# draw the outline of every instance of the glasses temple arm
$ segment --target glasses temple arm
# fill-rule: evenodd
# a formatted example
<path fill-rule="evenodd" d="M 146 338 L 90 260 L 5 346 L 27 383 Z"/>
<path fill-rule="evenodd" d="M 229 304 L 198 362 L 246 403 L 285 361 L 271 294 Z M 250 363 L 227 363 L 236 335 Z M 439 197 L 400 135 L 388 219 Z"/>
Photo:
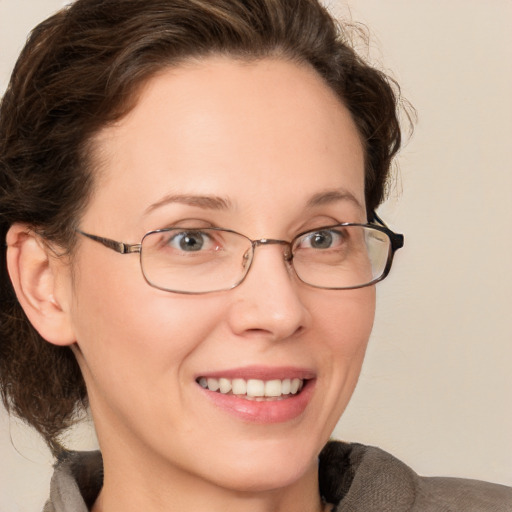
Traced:
<path fill-rule="evenodd" d="M 387 229 L 391 240 L 392 246 L 393 251 L 402 248 L 404 244 L 404 235 L 396 233 L 391 230 L 377 214 L 374 210 L 372 213 L 372 218 L 373 218 L 372 222 L 376 223 L 383 227 Z"/>
<path fill-rule="evenodd" d="M 121 242 L 116 241 L 111 239 L 90 234 L 80 230 L 77 230 L 77 232 L 86 237 L 101 244 L 110 249 L 122 254 L 135 253 L 140 252 L 141 244 L 128 244 Z"/>

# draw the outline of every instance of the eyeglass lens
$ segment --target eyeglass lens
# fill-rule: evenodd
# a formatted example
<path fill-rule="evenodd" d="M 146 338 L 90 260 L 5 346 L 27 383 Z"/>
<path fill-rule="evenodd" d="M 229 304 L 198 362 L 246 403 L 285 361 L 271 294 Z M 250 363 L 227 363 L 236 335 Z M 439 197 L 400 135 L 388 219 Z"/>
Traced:
<path fill-rule="evenodd" d="M 214 228 L 197 229 L 173 228 L 148 233 L 142 241 L 141 264 L 144 276 L 151 285 L 164 290 L 188 293 L 203 293 L 231 289 L 243 280 L 249 269 L 253 257 L 254 249 L 252 241 L 243 235 L 231 231 Z M 316 287 L 338 289 L 360 287 L 379 280 L 386 272 L 391 249 L 391 241 L 386 233 L 370 226 L 340 225 L 310 231 L 291 241 L 292 265 L 299 279 L 308 284 Z"/>

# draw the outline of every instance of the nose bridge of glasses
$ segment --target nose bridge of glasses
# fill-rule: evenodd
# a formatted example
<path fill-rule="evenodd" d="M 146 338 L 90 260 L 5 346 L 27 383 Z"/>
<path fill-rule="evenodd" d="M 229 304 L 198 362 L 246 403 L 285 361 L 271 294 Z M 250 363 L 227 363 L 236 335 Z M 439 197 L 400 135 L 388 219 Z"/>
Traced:
<path fill-rule="evenodd" d="M 285 247 L 283 255 L 284 255 L 284 260 L 288 262 L 292 260 L 293 255 L 291 249 L 291 243 L 285 240 L 273 239 L 269 239 L 263 238 L 265 239 L 261 239 L 252 241 L 252 244 L 254 249 L 259 246 L 270 245 L 281 245 Z"/>

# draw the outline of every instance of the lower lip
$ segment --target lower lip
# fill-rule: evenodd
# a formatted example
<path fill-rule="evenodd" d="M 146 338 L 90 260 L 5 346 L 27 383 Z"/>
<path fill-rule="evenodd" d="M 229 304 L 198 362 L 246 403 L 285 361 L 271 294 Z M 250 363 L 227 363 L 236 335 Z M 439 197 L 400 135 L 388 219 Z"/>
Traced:
<path fill-rule="evenodd" d="M 305 381 L 303 389 L 297 395 L 289 395 L 285 398 L 278 400 L 259 401 L 249 400 L 232 395 L 215 392 L 200 387 L 200 389 L 205 395 L 214 405 L 238 418 L 247 422 L 265 424 L 280 423 L 290 421 L 300 416 L 305 410 L 311 399 L 315 385 L 315 379 Z"/>

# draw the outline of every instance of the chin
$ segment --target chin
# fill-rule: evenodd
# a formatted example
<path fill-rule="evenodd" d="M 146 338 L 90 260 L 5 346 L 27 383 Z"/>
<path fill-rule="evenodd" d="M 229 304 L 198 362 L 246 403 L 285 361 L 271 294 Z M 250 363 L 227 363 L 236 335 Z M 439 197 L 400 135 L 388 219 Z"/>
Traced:
<path fill-rule="evenodd" d="M 316 461 L 308 460 L 306 464 L 296 464 L 290 461 L 285 460 L 278 463 L 253 465 L 245 468 L 239 469 L 232 468 L 229 477 L 222 482 L 218 482 L 221 486 L 237 492 L 248 493 L 258 493 L 271 492 L 280 489 L 288 488 L 301 481 L 313 468 L 316 472 L 317 465 Z"/>
<path fill-rule="evenodd" d="M 312 471 L 317 472 L 317 457 L 324 443 L 317 449 L 316 444 L 304 442 L 304 437 L 299 443 L 291 443 L 286 440 L 267 440 L 258 442 L 246 441 L 239 449 L 239 445 L 231 447 L 230 453 L 225 453 L 221 464 L 216 461 L 216 484 L 240 492 L 263 492 L 286 488 L 299 482 Z"/>

